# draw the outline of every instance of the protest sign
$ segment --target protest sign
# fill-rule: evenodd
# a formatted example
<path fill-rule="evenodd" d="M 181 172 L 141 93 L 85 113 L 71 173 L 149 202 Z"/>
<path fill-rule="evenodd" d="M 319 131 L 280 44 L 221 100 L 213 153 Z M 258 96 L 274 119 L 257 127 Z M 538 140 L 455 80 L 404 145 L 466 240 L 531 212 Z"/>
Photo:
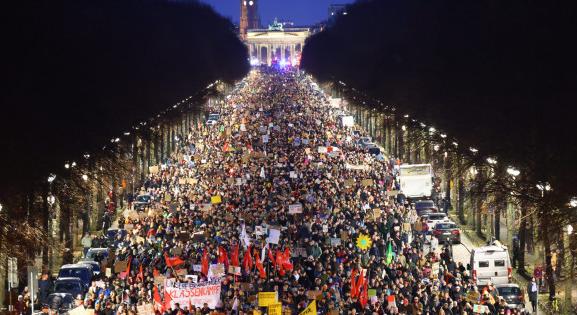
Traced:
<path fill-rule="evenodd" d="M 209 270 L 208 278 L 219 278 L 225 276 L 225 268 L 224 264 L 211 264 Z"/>
<path fill-rule="evenodd" d="M 485 314 L 490 312 L 488 306 L 484 305 L 480 305 L 476 304 L 474 305 L 473 306 L 473 311 L 474 313 Z"/>
<path fill-rule="evenodd" d="M 327 148 L 323 146 L 319 146 L 317 149 L 317 152 L 322 154 L 327 153 Z"/>
<path fill-rule="evenodd" d="M 211 197 L 211 203 L 214 204 L 218 204 L 222 203 L 222 199 L 220 195 L 216 195 Z"/>
<path fill-rule="evenodd" d="M 154 312 L 153 305 L 151 304 L 145 304 L 141 305 L 138 305 L 137 308 L 137 313 L 140 315 L 142 314 L 147 315 L 151 315 L 155 314 Z"/>
<path fill-rule="evenodd" d="M 150 166 L 149 169 L 149 173 L 153 175 L 158 174 L 159 170 L 159 166 Z"/>
<path fill-rule="evenodd" d="M 241 267 L 239 266 L 231 266 L 233 265 L 229 266 L 228 271 L 229 274 L 237 275 L 241 275 Z"/>
<path fill-rule="evenodd" d="M 303 207 L 301 203 L 296 203 L 298 204 L 293 204 L 289 205 L 289 209 L 288 213 L 291 214 L 295 214 L 302 213 L 303 211 Z"/>
<path fill-rule="evenodd" d="M 268 305 L 268 315 L 282 315 L 282 304 L 278 303 L 274 304 L 272 304 Z"/>
<path fill-rule="evenodd" d="M 124 272 L 127 268 L 128 261 L 119 261 L 114 264 L 114 272 L 117 273 Z"/>
<path fill-rule="evenodd" d="M 330 238 L 330 242 L 331 246 L 337 246 L 341 245 L 341 239 L 339 238 Z"/>
<path fill-rule="evenodd" d="M 275 304 L 278 302 L 278 293 L 276 292 L 259 292 L 258 295 L 258 306 L 261 307 L 266 307 L 270 305 Z"/>
<path fill-rule="evenodd" d="M 259 236 L 266 235 L 267 233 L 267 228 L 262 226 L 255 226 L 255 234 Z"/>
<path fill-rule="evenodd" d="M 355 185 L 355 180 L 353 179 L 346 179 L 344 182 L 345 187 L 351 187 Z"/>
<path fill-rule="evenodd" d="M 361 181 L 361 184 L 365 187 L 373 185 L 373 179 L 365 179 Z"/>
<path fill-rule="evenodd" d="M 267 242 L 273 244 L 277 244 L 279 243 L 281 231 L 278 229 L 271 228 L 268 232 L 269 232 L 268 235 Z"/>
<path fill-rule="evenodd" d="M 179 303 L 181 305 L 193 305 L 196 307 L 203 307 L 206 302 L 209 308 L 215 309 L 220 301 L 221 287 L 220 279 L 198 283 L 188 283 L 166 282 L 164 290 L 165 297 L 169 296 L 171 301 L 171 307 L 173 307 L 175 303 Z"/>
<path fill-rule="evenodd" d="M 374 289 L 368 289 L 368 296 L 369 298 L 377 295 L 377 290 L 373 288 Z"/>
<path fill-rule="evenodd" d="M 199 264 L 195 264 L 194 266 L 193 264 L 193 271 L 197 272 L 201 272 L 202 268 L 203 267 Z"/>
<path fill-rule="evenodd" d="M 322 291 L 318 290 L 308 290 L 306 293 L 307 298 L 311 300 L 315 300 L 320 295 L 322 295 Z"/>

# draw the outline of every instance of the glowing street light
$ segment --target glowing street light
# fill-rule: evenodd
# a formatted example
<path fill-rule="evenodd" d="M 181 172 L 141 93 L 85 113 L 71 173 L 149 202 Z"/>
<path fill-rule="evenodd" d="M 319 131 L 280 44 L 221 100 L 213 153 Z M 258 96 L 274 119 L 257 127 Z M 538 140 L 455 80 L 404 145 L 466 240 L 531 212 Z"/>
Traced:
<path fill-rule="evenodd" d="M 497 164 L 497 160 L 493 158 L 490 157 L 485 160 L 490 164 L 493 165 Z"/>
<path fill-rule="evenodd" d="M 47 181 L 49 182 L 47 183 L 51 183 L 56 179 L 56 175 L 54 174 L 50 174 L 48 177 Z"/>
<path fill-rule="evenodd" d="M 577 208 L 577 197 L 573 197 L 570 201 L 570 203 L 569 203 L 571 207 L 576 208 Z"/>
<path fill-rule="evenodd" d="M 85 173 L 84 175 L 83 173 L 82 178 L 85 182 L 88 181 L 88 177 Z"/>
<path fill-rule="evenodd" d="M 507 173 L 513 177 L 517 177 L 520 173 L 521 172 L 517 169 L 513 167 L 508 167 L 506 171 L 507 171 Z"/>
<path fill-rule="evenodd" d="M 3 206 L 0 202 L 0 212 L 2 212 Z"/>
<path fill-rule="evenodd" d="M 479 150 L 473 147 L 470 147 L 469 150 L 473 153 L 477 153 L 478 151 Z"/>
<path fill-rule="evenodd" d="M 401 129 L 404 131 L 408 130 L 407 129 L 405 125 L 402 125 Z"/>
<path fill-rule="evenodd" d="M 67 169 L 71 168 L 70 167 L 70 164 L 69 163 L 65 163 L 64 167 Z"/>
<path fill-rule="evenodd" d="M 47 196 L 47 201 L 50 207 L 52 207 L 54 205 L 55 201 L 55 197 L 51 194 Z"/>
<path fill-rule="evenodd" d="M 445 134 L 441 134 L 440 137 L 444 139 L 445 138 L 448 136 Z"/>

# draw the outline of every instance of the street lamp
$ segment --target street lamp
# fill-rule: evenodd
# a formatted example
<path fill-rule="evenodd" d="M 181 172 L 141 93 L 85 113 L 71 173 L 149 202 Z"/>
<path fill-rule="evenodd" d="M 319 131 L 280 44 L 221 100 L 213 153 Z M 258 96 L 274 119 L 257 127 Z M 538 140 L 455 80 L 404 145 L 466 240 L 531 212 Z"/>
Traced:
<path fill-rule="evenodd" d="M 56 178 L 56 175 L 54 174 L 50 174 L 48 177 L 47 181 L 51 184 Z"/>
<path fill-rule="evenodd" d="M 517 169 L 513 167 L 508 167 L 507 169 L 507 173 L 513 177 L 515 178 L 516 177 L 520 174 L 520 171 Z"/>
<path fill-rule="evenodd" d="M 478 151 L 479 150 L 473 147 L 470 147 L 469 150 L 473 153 L 477 153 Z"/>
<path fill-rule="evenodd" d="M 577 197 L 573 197 L 570 201 L 569 205 L 573 208 L 577 208 Z"/>
<path fill-rule="evenodd" d="M 85 182 L 88 180 L 88 176 L 85 174 L 84 175 L 83 173 L 82 178 Z"/>
<path fill-rule="evenodd" d="M 486 159 L 486 160 L 489 164 L 493 165 L 497 164 L 497 160 L 494 158 L 489 157 L 489 158 Z"/>

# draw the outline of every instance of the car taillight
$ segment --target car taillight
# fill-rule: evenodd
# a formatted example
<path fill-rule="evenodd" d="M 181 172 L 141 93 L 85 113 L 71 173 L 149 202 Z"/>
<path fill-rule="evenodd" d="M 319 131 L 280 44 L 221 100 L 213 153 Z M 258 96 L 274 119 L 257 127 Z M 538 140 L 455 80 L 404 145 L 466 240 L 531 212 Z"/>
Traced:
<path fill-rule="evenodd" d="M 460 234 L 460 231 L 458 230 L 454 230 L 453 229 L 452 234 L 456 235 Z"/>
<path fill-rule="evenodd" d="M 508 274 L 509 282 L 511 282 L 512 276 L 512 267 L 508 267 Z"/>
<path fill-rule="evenodd" d="M 434 230 L 433 234 L 436 235 L 440 235 L 441 233 L 441 231 L 439 230 Z"/>

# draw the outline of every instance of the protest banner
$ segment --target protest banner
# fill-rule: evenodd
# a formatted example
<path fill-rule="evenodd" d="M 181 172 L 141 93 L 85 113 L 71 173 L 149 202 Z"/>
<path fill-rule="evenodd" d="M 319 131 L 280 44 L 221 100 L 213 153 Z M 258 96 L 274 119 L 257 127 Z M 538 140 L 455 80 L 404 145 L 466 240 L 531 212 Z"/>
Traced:
<path fill-rule="evenodd" d="M 198 283 L 181 283 L 170 281 L 166 281 L 165 284 L 164 293 L 170 297 L 171 301 L 171 307 L 174 307 L 175 302 L 181 305 L 193 305 L 196 307 L 203 307 L 206 302 L 209 308 L 214 309 L 216 308 L 220 300 L 221 288 L 221 283 L 219 278 L 214 280 Z"/>
<path fill-rule="evenodd" d="M 298 204 L 293 204 L 289 205 L 289 209 L 288 213 L 291 214 L 295 214 L 302 213 L 303 211 L 303 207 L 301 203 L 296 203 Z"/>
<path fill-rule="evenodd" d="M 258 306 L 261 307 L 268 307 L 269 305 L 278 303 L 278 293 L 276 292 L 259 292 L 258 295 Z"/>

